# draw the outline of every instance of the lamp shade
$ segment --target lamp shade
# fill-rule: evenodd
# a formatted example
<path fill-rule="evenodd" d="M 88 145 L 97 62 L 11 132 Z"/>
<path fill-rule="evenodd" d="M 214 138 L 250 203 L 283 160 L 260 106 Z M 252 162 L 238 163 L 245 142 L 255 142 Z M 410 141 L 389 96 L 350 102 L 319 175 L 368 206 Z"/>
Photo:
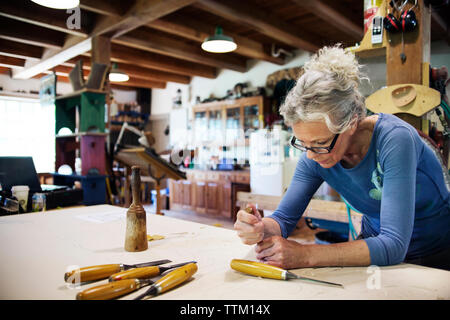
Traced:
<path fill-rule="evenodd" d="M 113 63 L 111 70 L 109 74 L 109 80 L 112 82 L 125 82 L 129 80 L 129 76 L 124 72 L 119 69 L 118 68 L 116 63 Z"/>
<path fill-rule="evenodd" d="M 56 9 L 69 9 L 74 8 L 79 6 L 80 1 L 78 0 L 30 0 L 33 2 L 40 5 L 51 8 Z"/>
<path fill-rule="evenodd" d="M 234 51 L 237 47 L 237 46 L 232 37 L 227 36 L 223 34 L 221 27 L 216 27 L 216 30 L 214 36 L 208 37 L 205 39 L 201 46 L 204 51 L 215 53 L 224 53 Z"/>

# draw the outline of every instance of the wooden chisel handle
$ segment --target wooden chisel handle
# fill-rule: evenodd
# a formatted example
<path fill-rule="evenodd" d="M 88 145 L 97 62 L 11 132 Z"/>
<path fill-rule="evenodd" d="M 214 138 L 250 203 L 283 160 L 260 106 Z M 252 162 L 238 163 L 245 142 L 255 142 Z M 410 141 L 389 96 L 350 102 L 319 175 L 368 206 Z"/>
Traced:
<path fill-rule="evenodd" d="M 237 271 L 251 275 L 256 276 L 281 280 L 286 280 L 286 275 L 287 271 L 283 269 L 273 266 L 266 264 L 253 261 L 236 259 L 233 259 L 230 264 L 231 268 Z"/>
<path fill-rule="evenodd" d="M 76 296 L 77 300 L 107 300 L 116 298 L 134 291 L 140 288 L 140 284 L 139 280 L 135 279 L 128 279 L 119 281 L 111 282 L 107 284 L 92 287 L 80 292 Z"/>
<path fill-rule="evenodd" d="M 144 267 L 132 269 L 120 272 L 114 274 L 109 277 L 109 281 L 116 281 L 128 279 L 135 279 L 150 278 L 156 276 L 160 274 L 160 268 L 157 266 L 150 266 L 148 267 Z"/>
<path fill-rule="evenodd" d="M 96 280 L 104 279 L 118 272 L 122 271 L 122 266 L 119 264 L 109 264 L 105 265 L 101 265 L 85 267 L 66 272 L 64 277 L 65 281 L 70 283 L 91 281 Z"/>
<path fill-rule="evenodd" d="M 154 283 L 156 284 L 152 285 L 156 288 L 157 294 L 163 293 L 175 287 L 189 279 L 198 269 L 196 263 L 189 263 L 172 271 Z"/>

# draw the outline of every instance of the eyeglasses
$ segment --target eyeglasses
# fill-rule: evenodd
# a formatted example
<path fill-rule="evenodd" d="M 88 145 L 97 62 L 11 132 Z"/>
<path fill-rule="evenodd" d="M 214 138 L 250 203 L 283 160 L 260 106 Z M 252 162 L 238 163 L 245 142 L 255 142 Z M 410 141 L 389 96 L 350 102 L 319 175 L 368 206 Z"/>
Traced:
<path fill-rule="evenodd" d="M 338 138 L 339 134 L 336 134 L 333 140 L 329 146 L 327 147 L 307 147 L 301 144 L 295 136 L 293 136 L 290 142 L 291 146 L 299 150 L 304 151 L 310 150 L 311 151 L 315 153 L 322 154 L 326 154 L 331 152 Z"/>

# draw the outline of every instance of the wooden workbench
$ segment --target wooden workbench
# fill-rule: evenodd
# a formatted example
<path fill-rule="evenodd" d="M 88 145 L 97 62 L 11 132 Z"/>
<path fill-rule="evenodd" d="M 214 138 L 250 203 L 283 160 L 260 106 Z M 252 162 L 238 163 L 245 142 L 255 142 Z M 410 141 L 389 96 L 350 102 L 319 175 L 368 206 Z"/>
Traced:
<path fill-rule="evenodd" d="M 162 240 L 150 241 L 148 250 L 136 253 L 126 252 L 123 248 L 125 235 L 126 209 L 107 205 L 98 205 L 11 216 L 0 217 L 0 260 L 0 299 L 75 299 L 77 292 L 88 287 L 107 282 L 105 280 L 76 287 L 72 287 L 64 282 L 63 276 L 69 266 L 84 266 L 113 263 L 131 264 L 162 259 L 169 259 L 176 263 L 193 260 L 198 261 L 198 270 L 193 279 L 180 287 L 151 299 L 194 300 L 239 300 L 243 299 L 258 300 L 344 299 L 450 299 L 450 272 L 406 264 L 381 268 L 351 267 L 309 268 L 292 270 L 297 274 L 342 283 L 345 289 L 313 284 L 298 280 L 283 281 L 251 277 L 230 269 L 229 263 L 234 258 L 255 260 L 254 248 L 241 243 L 234 231 L 153 214 L 147 214 L 147 234 L 158 234 L 166 237 Z M 145 289 L 123 297 L 129 300 Z M 378 277 L 378 289 L 373 277 Z"/>

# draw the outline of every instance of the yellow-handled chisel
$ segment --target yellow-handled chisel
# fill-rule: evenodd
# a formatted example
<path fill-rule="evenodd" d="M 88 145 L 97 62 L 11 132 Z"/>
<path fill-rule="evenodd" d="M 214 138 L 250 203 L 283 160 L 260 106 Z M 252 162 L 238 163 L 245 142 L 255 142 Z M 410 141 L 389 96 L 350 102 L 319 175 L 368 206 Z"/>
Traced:
<path fill-rule="evenodd" d="M 319 283 L 343 288 L 343 284 L 329 282 L 321 280 L 309 278 L 297 275 L 284 269 L 280 268 L 270 265 L 258 262 L 246 260 L 237 259 L 233 259 L 230 264 L 231 268 L 237 271 L 251 275 L 261 277 L 282 280 L 296 279 L 305 280 L 311 281 Z"/>
<path fill-rule="evenodd" d="M 170 272 L 166 275 L 160 279 L 155 282 L 147 291 L 135 298 L 135 300 L 141 299 L 149 295 L 157 295 L 168 291 L 186 281 L 191 278 L 193 274 L 195 274 L 198 268 L 196 263 L 190 263 L 178 268 Z"/>
<path fill-rule="evenodd" d="M 132 265 L 120 264 L 113 264 L 99 265 L 84 267 L 66 272 L 64 276 L 65 281 L 70 283 L 83 282 L 105 279 L 114 274 L 128 269 L 135 268 L 150 266 L 155 266 L 171 262 L 171 260 L 164 259 L 166 260 L 161 260 L 142 263 Z"/>
<path fill-rule="evenodd" d="M 152 266 L 136 268 L 120 272 L 114 274 L 109 277 L 109 282 L 130 279 L 140 279 L 151 278 L 159 275 L 168 270 L 177 268 L 185 265 L 191 263 L 196 263 L 196 261 L 191 261 L 168 266 L 166 267 L 156 266 Z"/>
<path fill-rule="evenodd" d="M 197 269 L 196 263 L 188 263 L 174 270 L 155 282 L 149 279 L 128 279 L 108 282 L 109 283 L 92 287 L 80 292 L 76 295 L 77 300 L 107 300 L 114 299 L 135 291 L 143 287 L 153 284 L 145 293 L 137 298 L 152 294 L 158 294 L 167 291 L 190 278 Z M 152 292 L 156 289 L 156 293 Z"/>

